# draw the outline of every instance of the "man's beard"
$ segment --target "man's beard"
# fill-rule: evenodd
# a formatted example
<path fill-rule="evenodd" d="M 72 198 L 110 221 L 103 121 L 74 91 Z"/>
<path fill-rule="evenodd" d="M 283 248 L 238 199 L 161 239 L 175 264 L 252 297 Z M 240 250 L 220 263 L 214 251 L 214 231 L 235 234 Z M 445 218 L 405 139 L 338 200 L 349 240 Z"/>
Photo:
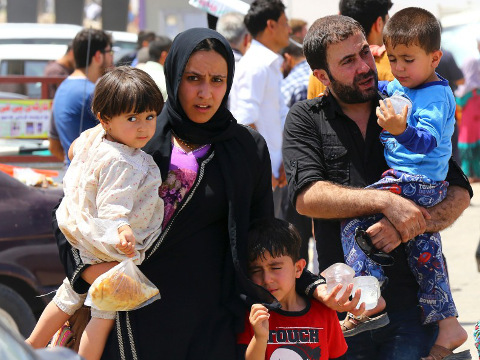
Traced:
<path fill-rule="evenodd" d="M 377 94 L 378 84 L 378 77 L 375 71 L 371 70 L 366 74 L 356 75 L 352 85 L 347 85 L 337 80 L 328 72 L 327 73 L 329 77 L 331 82 L 329 86 L 331 89 L 339 99 L 341 101 L 348 104 L 354 104 L 367 102 L 372 100 L 376 98 Z M 375 82 L 375 86 L 371 89 L 363 91 L 356 84 L 374 75 Z"/>

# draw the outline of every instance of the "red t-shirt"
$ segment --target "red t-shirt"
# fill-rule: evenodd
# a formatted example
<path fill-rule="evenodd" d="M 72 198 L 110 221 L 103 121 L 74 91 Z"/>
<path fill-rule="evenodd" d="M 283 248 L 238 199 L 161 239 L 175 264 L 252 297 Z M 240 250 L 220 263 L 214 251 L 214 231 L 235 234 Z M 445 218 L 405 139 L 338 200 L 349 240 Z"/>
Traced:
<path fill-rule="evenodd" d="M 270 311 L 269 326 L 269 337 L 265 359 L 270 360 L 284 359 L 293 360 L 324 360 L 333 359 L 341 356 L 347 352 L 347 345 L 340 327 L 338 318 L 336 312 L 328 308 L 319 302 L 312 300 L 307 300 L 307 306 L 304 310 L 297 312 L 289 312 L 280 310 Z M 253 329 L 248 320 L 249 314 L 247 312 L 245 328 L 244 332 L 238 335 L 237 340 L 238 343 L 248 345 L 254 334 Z"/>

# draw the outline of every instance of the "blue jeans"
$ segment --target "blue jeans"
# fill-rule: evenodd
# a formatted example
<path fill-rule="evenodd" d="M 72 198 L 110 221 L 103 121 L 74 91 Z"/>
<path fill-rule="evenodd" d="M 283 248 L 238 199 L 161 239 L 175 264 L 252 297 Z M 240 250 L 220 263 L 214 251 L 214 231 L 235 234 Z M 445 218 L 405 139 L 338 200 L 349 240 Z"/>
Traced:
<path fill-rule="evenodd" d="M 390 319 L 390 323 L 384 327 L 370 331 L 366 331 L 355 336 L 345 338 L 348 345 L 347 360 L 418 360 L 423 356 L 427 356 L 436 339 L 438 332 L 438 327 L 436 323 L 426 325 L 422 325 L 419 306 L 408 310 L 394 311 L 389 311 L 388 315 Z"/>

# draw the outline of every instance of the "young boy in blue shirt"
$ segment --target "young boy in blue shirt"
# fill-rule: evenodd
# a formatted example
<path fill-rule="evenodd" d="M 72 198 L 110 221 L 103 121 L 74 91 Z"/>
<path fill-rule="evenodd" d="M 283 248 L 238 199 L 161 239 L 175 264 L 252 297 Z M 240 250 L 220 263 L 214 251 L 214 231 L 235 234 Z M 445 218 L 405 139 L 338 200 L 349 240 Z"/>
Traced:
<path fill-rule="evenodd" d="M 245 360 L 303 359 L 321 360 L 338 359 L 346 359 L 345 355 L 347 346 L 341 330 L 336 312 L 317 301 L 308 299 L 297 293 L 295 289 L 296 279 L 300 277 L 306 264 L 306 260 L 300 258 L 301 239 L 293 225 L 279 219 L 265 219 L 254 223 L 249 232 L 248 247 L 249 271 L 250 279 L 255 283 L 265 288 L 273 294 L 281 305 L 281 309 L 267 309 L 263 304 L 253 304 L 250 313 L 246 315 L 244 332 L 238 336 L 240 351 L 245 353 Z"/>
<path fill-rule="evenodd" d="M 452 151 L 451 138 L 454 128 L 455 100 L 447 81 L 435 72 L 442 55 L 440 48 L 441 29 L 436 18 L 425 9 L 411 7 L 397 12 L 386 24 L 383 35 L 388 56 L 395 81 L 379 83 L 379 90 L 393 97 L 403 96 L 409 99 L 412 104 L 411 115 L 406 105 L 400 113 L 396 112 L 390 99 L 381 100 L 376 112 L 379 124 L 384 129 L 381 134 L 381 140 L 385 147 L 385 158 L 390 168 L 383 175 L 381 180 L 368 187 L 392 191 L 412 200 L 422 207 L 430 207 L 445 199 L 448 184 L 445 180 Z M 418 295 L 424 323 L 438 322 L 440 332 L 427 360 L 452 359 L 453 351 L 467 340 L 467 335 L 456 318 L 458 314 L 453 301 L 443 257 L 439 233 L 426 233 L 418 236 L 405 244 L 409 265 L 420 286 Z M 380 265 L 365 255 L 354 239 L 356 228 L 366 229 L 380 219 L 382 215 L 375 215 L 367 218 L 350 220 L 342 226 L 342 241 L 346 263 L 354 268 L 357 275 L 375 275 L 382 283 L 387 280 Z M 381 298 L 376 308 L 367 311 L 357 318 L 349 313 L 341 325 L 345 336 L 351 336 L 366 330 L 373 325 L 363 326 L 371 321 L 372 317 L 385 309 L 385 300 Z M 467 351 L 454 355 L 456 359 L 470 359 Z"/>

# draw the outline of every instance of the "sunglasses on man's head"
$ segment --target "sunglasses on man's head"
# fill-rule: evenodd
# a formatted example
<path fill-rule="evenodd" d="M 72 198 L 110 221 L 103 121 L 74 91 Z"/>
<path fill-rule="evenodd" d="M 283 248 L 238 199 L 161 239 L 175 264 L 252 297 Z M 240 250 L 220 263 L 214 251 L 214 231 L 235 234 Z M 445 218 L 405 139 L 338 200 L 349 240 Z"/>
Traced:
<path fill-rule="evenodd" d="M 374 262 L 379 265 L 384 266 L 391 266 L 395 263 L 393 256 L 383 252 L 375 248 L 370 237 L 363 228 L 357 227 L 355 230 L 355 240 L 359 247 L 365 254 L 368 257 Z"/>

